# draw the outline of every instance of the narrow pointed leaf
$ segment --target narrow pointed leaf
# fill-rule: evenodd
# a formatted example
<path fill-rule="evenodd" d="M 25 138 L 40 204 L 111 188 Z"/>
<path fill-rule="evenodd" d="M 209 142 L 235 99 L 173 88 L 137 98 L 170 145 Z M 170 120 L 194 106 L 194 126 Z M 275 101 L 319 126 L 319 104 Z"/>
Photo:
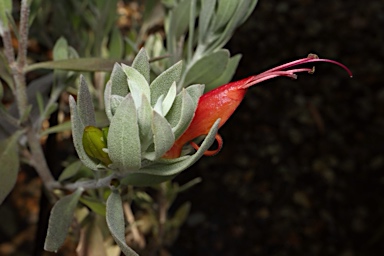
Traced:
<path fill-rule="evenodd" d="M 0 171 L 0 205 L 15 185 L 19 168 L 18 142 L 19 138 L 23 132 L 21 131 L 17 131 L 11 136 L 5 140 L 0 142 L 0 164 L 1 168 Z"/>
<path fill-rule="evenodd" d="M 72 221 L 74 212 L 80 197 L 83 190 L 79 189 L 69 195 L 65 196 L 58 201 L 54 206 L 51 211 L 48 227 L 46 241 L 45 239 L 44 249 L 52 252 L 56 252 L 64 242 L 68 232 L 69 227 Z"/>
<path fill-rule="evenodd" d="M 176 40 L 177 39 L 183 35 L 188 27 L 189 23 L 189 17 L 191 4 L 191 0 L 181 0 L 177 5 L 172 11 L 172 13 L 170 21 L 170 26 L 171 26 L 170 30 L 173 34 Z"/>
<path fill-rule="evenodd" d="M 111 75 L 111 94 L 114 95 L 118 95 L 124 97 L 128 94 L 129 91 L 128 86 L 127 77 L 122 68 L 120 64 L 116 63 L 113 68 Z"/>
<path fill-rule="evenodd" d="M 209 30 L 208 30 L 215 7 L 216 4 L 216 0 L 203 0 L 202 3 L 201 12 L 199 16 L 199 27 L 198 25 L 199 31 L 199 42 L 200 44 L 204 42 L 209 34 Z"/>
<path fill-rule="evenodd" d="M 127 61 L 123 60 L 116 60 L 100 58 L 78 58 L 76 59 L 69 59 L 52 61 L 40 62 L 29 65 L 24 71 L 27 73 L 28 72 L 39 69 L 55 69 L 59 70 L 78 71 L 93 72 L 102 71 L 109 72 L 113 70 L 115 63 L 120 63 L 131 64 Z"/>
<path fill-rule="evenodd" d="M 214 17 L 213 22 L 213 29 L 216 30 L 227 24 L 228 22 L 232 17 L 235 11 L 237 6 L 240 3 L 237 1 L 218 1 L 218 6 L 216 14 Z"/>
<path fill-rule="evenodd" d="M 126 244 L 125 237 L 125 224 L 121 198 L 117 190 L 113 190 L 107 200 L 106 207 L 106 218 L 107 224 L 112 236 L 122 251 L 126 256 L 137 256 L 138 254 Z"/>
<path fill-rule="evenodd" d="M 77 106 L 79 115 L 82 122 L 84 126 L 96 126 L 96 122 L 94 110 L 93 100 L 88 88 L 88 86 L 85 80 L 84 76 L 80 75 L 80 84 L 77 101 Z"/>
<path fill-rule="evenodd" d="M 50 127 L 42 132 L 41 135 L 42 136 L 54 133 L 57 133 L 67 131 L 71 129 L 71 123 L 70 121 L 66 121 L 64 122 L 54 126 Z"/>
<path fill-rule="evenodd" d="M 153 120 L 152 127 L 154 146 L 155 150 L 152 154 L 148 155 L 147 159 L 151 160 L 155 160 L 163 155 L 171 148 L 174 143 L 175 139 L 172 129 L 167 120 L 155 111 L 153 111 Z"/>
<path fill-rule="evenodd" d="M 94 212 L 102 216 L 106 216 L 106 208 L 105 203 L 104 203 L 99 200 L 92 198 L 82 196 L 84 197 L 80 197 L 80 202 L 87 206 L 88 207 Z"/>
<path fill-rule="evenodd" d="M 133 59 L 132 67 L 141 73 L 145 78 L 148 83 L 150 82 L 150 70 L 149 59 L 146 51 L 143 47 L 136 56 L 134 60 Z"/>

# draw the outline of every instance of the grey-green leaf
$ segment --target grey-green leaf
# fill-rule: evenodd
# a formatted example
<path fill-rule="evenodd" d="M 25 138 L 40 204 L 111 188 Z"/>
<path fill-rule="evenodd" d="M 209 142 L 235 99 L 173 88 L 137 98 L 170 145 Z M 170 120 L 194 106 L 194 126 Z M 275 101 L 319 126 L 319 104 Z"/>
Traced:
<path fill-rule="evenodd" d="M 208 52 L 214 51 L 221 48 L 229 41 L 233 34 L 235 30 L 241 23 L 245 21 L 245 19 L 244 18 L 249 16 L 253 10 L 257 2 L 257 0 L 239 0 L 238 3 L 237 7 L 234 13 L 229 21 L 228 21 L 223 30 L 220 34 L 219 38 L 212 43 L 206 50 Z"/>
<path fill-rule="evenodd" d="M 166 70 L 162 73 L 152 82 L 150 86 L 151 96 L 151 105 L 154 106 L 161 95 L 165 96 L 168 92 L 173 83 L 173 82 L 177 82 L 179 81 L 182 70 L 182 62 L 180 61 L 175 64 Z"/>
<path fill-rule="evenodd" d="M 0 142 L 0 164 L 1 168 L 0 173 L 0 205 L 15 185 L 19 168 L 18 142 L 19 138 L 23 132 L 21 131 L 17 131 L 11 136 L 5 140 Z"/>
<path fill-rule="evenodd" d="M 78 156 L 83 163 L 84 165 L 93 170 L 97 170 L 98 169 L 97 165 L 86 153 L 84 149 L 82 144 L 82 140 L 84 129 L 85 128 L 80 118 L 75 100 L 71 95 L 69 98 L 69 102 L 71 115 L 71 119 L 72 135 L 74 146 L 78 155 Z"/>
<path fill-rule="evenodd" d="M 152 127 L 154 146 L 155 149 L 154 154 L 150 154 L 148 158 L 147 159 L 151 160 L 155 160 L 163 155 L 171 148 L 174 143 L 175 139 L 174 134 L 170 125 L 166 119 L 155 111 L 153 111 L 153 120 Z"/>
<path fill-rule="evenodd" d="M 191 0 L 181 0 L 177 5 L 171 12 L 170 19 L 170 31 L 167 33 L 171 33 L 174 36 L 176 40 L 185 33 L 186 30 L 189 24 L 189 17 L 191 4 Z"/>
<path fill-rule="evenodd" d="M 138 170 L 141 165 L 141 149 L 137 116 L 135 105 L 131 94 L 128 94 L 117 109 L 115 114 L 111 122 L 108 135 L 108 142 L 109 156 L 112 161 L 114 166 L 118 168 L 121 172 Z"/>
<path fill-rule="evenodd" d="M 118 95 L 124 97 L 128 94 L 129 91 L 128 86 L 127 77 L 121 66 L 117 63 L 115 63 L 111 75 L 111 94 L 114 95 Z"/>
<path fill-rule="evenodd" d="M 176 97 L 177 91 L 177 87 L 175 81 L 170 88 L 162 103 L 162 112 L 164 117 L 169 111 L 172 106 L 174 101 Z"/>
<path fill-rule="evenodd" d="M 96 126 L 96 122 L 94 110 L 93 100 L 88 88 L 88 86 L 83 75 L 81 75 L 80 78 L 80 84 L 79 88 L 77 106 L 79 115 L 82 122 L 84 126 Z"/>
<path fill-rule="evenodd" d="M 136 104 L 138 104 L 137 107 L 141 106 L 140 105 L 139 102 L 141 102 L 141 94 L 144 94 L 149 100 L 150 96 L 150 92 L 149 85 L 145 77 L 137 70 L 132 67 L 126 65 L 122 65 L 123 70 L 127 76 L 128 80 L 129 89 L 132 94 L 133 97 Z"/>
<path fill-rule="evenodd" d="M 196 83 L 207 84 L 214 80 L 221 75 L 224 71 L 226 67 L 229 60 L 230 55 L 228 50 L 224 49 L 217 51 L 205 56 L 197 61 L 187 72 L 184 82 L 184 87 L 188 86 L 188 85 Z"/>
<path fill-rule="evenodd" d="M 194 102 L 197 107 L 197 105 L 199 100 L 202 95 L 203 95 L 205 86 L 204 84 L 193 84 L 195 85 L 191 85 L 186 88 L 185 89 L 191 97 L 193 102 Z"/>
<path fill-rule="evenodd" d="M 139 129 L 142 148 L 141 150 L 144 151 L 146 150 L 152 141 L 152 110 L 149 100 L 145 95 L 142 95 L 142 101 L 141 107 L 137 110 Z"/>
<path fill-rule="evenodd" d="M 51 211 L 48 226 L 47 235 L 44 246 L 44 249 L 48 251 L 55 252 L 58 250 L 65 240 L 68 230 L 73 218 L 73 215 L 80 197 L 83 190 L 79 189 L 69 195 L 65 196 L 58 201 L 54 206 Z"/>
<path fill-rule="evenodd" d="M 87 206 L 88 207 L 94 212 L 102 216 L 106 216 L 106 207 L 105 203 L 97 199 L 90 197 L 82 196 L 84 197 L 80 197 L 80 202 Z"/>
<path fill-rule="evenodd" d="M 175 175 L 191 166 L 199 159 L 200 159 L 213 143 L 215 141 L 215 137 L 217 133 L 220 120 L 219 118 L 213 125 L 208 134 L 204 139 L 202 143 L 196 153 L 181 161 L 170 164 L 166 164 L 156 165 L 156 164 L 143 168 L 136 173 L 144 173 L 162 176 L 168 176 Z"/>
<path fill-rule="evenodd" d="M 78 160 L 68 165 L 63 171 L 60 175 L 58 179 L 58 181 L 63 181 L 67 179 L 71 178 L 77 174 L 80 169 L 83 165 L 81 161 Z"/>
<path fill-rule="evenodd" d="M 217 87 L 225 84 L 229 82 L 232 78 L 235 73 L 238 66 L 238 64 L 242 56 L 240 55 L 242 54 L 237 54 L 229 59 L 227 66 L 225 70 L 222 74 L 222 75 L 218 77 L 213 81 L 208 84 L 206 84 L 205 91 L 209 91 L 216 88 Z"/>
<path fill-rule="evenodd" d="M 194 113 L 196 109 L 197 105 L 192 99 L 190 95 L 187 92 L 184 88 L 176 98 L 174 105 L 171 109 L 166 117 L 171 125 L 175 135 L 175 139 L 179 138 L 185 130 L 189 125 L 192 120 Z"/>
<path fill-rule="evenodd" d="M 104 96 L 105 111 L 107 116 L 110 122 L 113 116 L 111 106 L 111 94 L 112 96 L 111 80 L 109 80 L 106 85 L 105 87 Z"/>
<path fill-rule="evenodd" d="M 123 101 L 125 97 L 123 97 L 119 95 L 113 95 L 111 96 L 110 97 L 110 106 L 111 116 L 112 114 L 111 119 L 114 114 L 115 114 L 116 110 L 120 105 L 122 101 Z M 108 113 L 107 114 L 108 116 Z"/>
<path fill-rule="evenodd" d="M 125 237 L 125 224 L 121 198 L 117 190 L 113 188 L 112 192 L 108 198 L 106 204 L 106 218 L 107 224 L 112 236 L 122 251 L 126 256 L 137 256 L 138 254 L 134 251 L 126 244 Z"/>
<path fill-rule="evenodd" d="M 148 55 L 145 49 L 143 47 L 136 56 L 134 60 L 133 59 L 132 67 L 141 73 L 145 78 L 148 83 L 150 83 L 150 68 Z"/>
<path fill-rule="evenodd" d="M 128 173 L 125 178 L 121 182 L 124 184 L 139 186 L 148 186 L 157 184 L 171 179 L 181 172 L 185 170 L 191 166 L 201 158 L 206 150 L 208 150 L 215 140 L 215 136 L 217 133 L 220 120 L 219 118 L 214 124 L 205 138 L 200 147 L 196 153 L 190 156 L 184 156 L 179 159 L 174 159 L 168 163 L 162 163 L 162 161 L 156 164 L 143 168 L 136 172 Z"/>
<path fill-rule="evenodd" d="M 199 27 L 198 25 L 199 31 L 199 42 L 200 44 L 204 42 L 209 34 L 209 30 L 208 29 L 213 15 L 214 9 L 215 11 L 216 0 L 202 0 L 202 3 L 201 12 L 199 16 Z"/>
<path fill-rule="evenodd" d="M 101 58 L 96 58 L 86 58 L 68 59 L 52 61 L 39 62 L 29 65 L 23 70 L 27 73 L 34 70 L 41 69 L 69 70 L 70 71 L 83 71 L 90 72 L 103 71 L 110 72 L 113 68 L 116 62 L 130 64 L 128 61 L 122 60 L 116 60 Z"/>
<path fill-rule="evenodd" d="M 237 6 L 240 3 L 237 1 L 218 1 L 218 6 L 216 14 L 214 17 L 213 22 L 213 28 L 215 31 L 219 29 L 223 26 L 227 24 L 228 22 L 232 17 L 235 11 Z"/>

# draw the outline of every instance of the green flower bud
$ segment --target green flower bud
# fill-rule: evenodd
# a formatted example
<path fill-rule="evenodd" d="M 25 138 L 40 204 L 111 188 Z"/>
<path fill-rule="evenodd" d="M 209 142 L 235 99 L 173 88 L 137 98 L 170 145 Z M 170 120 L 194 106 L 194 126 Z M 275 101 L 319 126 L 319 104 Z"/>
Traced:
<path fill-rule="evenodd" d="M 107 144 L 106 135 L 108 132 L 108 128 L 103 128 L 103 131 L 98 128 L 93 126 L 88 126 L 84 128 L 84 131 L 82 140 L 84 149 L 87 155 L 93 158 L 97 159 L 107 166 L 112 163 L 108 155 L 103 149 L 107 149 Z"/>

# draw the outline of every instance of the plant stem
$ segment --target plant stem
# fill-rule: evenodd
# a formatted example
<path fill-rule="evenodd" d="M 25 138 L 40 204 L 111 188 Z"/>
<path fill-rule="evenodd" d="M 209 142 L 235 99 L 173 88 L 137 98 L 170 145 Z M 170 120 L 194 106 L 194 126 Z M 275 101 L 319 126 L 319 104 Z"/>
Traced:
<path fill-rule="evenodd" d="M 34 129 L 30 128 L 29 128 L 27 132 L 27 138 L 30 149 L 31 154 L 31 158 L 30 160 L 32 165 L 36 170 L 42 180 L 45 187 L 49 190 L 51 190 L 58 185 L 54 178 L 53 177 L 48 166 L 39 140 L 38 134 Z"/>
<path fill-rule="evenodd" d="M 81 181 L 73 183 L 72 183 L 62 186 L 58 184 L 57 183 L 57 187 L 54 188 L 62 188 L 67 189 L 72 191 L 78 189 L 76 188 L 91 189 L 95 189 L 99 188 L 108 187 L 110 184 L 111 180 L 120 178 L 122 177 L 120 177 L 114 173 L 106 177 L 96 180 Z"/>
<path fill-rule="evenodd" d="M 27 52 L 28 37 L 29 19 L 29 11 L 28 0 L 22 0 L 21 4 L 20 17 L 20 22 L 19 33 L 20 37 L 19 40 L 19 45 L 18 60 L 17 60 L 19 67 L 25 68 L 24 67 L 26 66 Z"/>
<path fill-rule="evenodd" d="M 5 50 L 5 54 L 14 79 L 15 85 L 14 95 L 18 109 L 19 118 L 21 118 L 27 109 L 28 105 L 26 80 L 24 70 L 27 64 L 27 54 L 29 15 L 29 11 L 28 0 L 21 0 L 20 19 L 20 25 L 19 29 L 20 33 L 17 62 L 15 58 L 11 37 L 9 29 L 5 31 L 2 36 Z M 23 124 L 27 129 L 27 138 L 30 154 L 23 154 L 29 157 L 28 161 L 36 170 L 42 180 L 45 187 L 49 190 L 58 185 L 53 177 L 47 164 L 39 138 L 37 130 L 33 129 L 33 125 L 31 121 L 29 121 Z"/>
<path fill-rule="evenodd" d="M 18 58 L 16 64 L 14 61 L 9 63 L 14 77 L 15 83 L 15 96 L 18 108 L 19 117 L 22 117 L 27 108 L 28 102 L 27 97 L 25 76 L 24 75 L 24 69 L 26 65 L 28 36 L 28 27 L 29 9 L 27 0 L 22 0 L 21 4 L 20 17 L 20 28 L 19 26 L 20 35 L 18 51 Z"/>

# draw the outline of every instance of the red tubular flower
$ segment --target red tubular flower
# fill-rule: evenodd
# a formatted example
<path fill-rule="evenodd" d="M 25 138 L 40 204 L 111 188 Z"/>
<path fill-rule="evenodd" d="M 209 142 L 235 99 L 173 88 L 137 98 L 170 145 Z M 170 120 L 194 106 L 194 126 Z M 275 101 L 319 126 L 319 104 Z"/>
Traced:
<path fill-rule="evenodd" d="M 335 61 L 327 59 L 320 59 L 316 54 L 309 54 L 308 57 L 304 58 L 281 65 L 254 76 L 250 77 L 223 85 L 202 95 L 199 100 L 197 109 L 191 123 L 185 132 L 177 139 L 172 147 L 163 157 L 166 158 L 175 158 L 180 156 L 182 148 L 188 142 L 196 149 L 198 149 L 198 145 L 192 141 L 196 138 L 202 135 L 207 135 L 210 129 L 216 120 L 220 118 L 221 120 L 219 126 L 220 127 L 224 124 L 237 108 L 243 99 L 248 88 L 254 85 L 269 79 L 281 76 L 290 77 L 296 79 L 297 77 L 296 73 L 305 72 L 313 73 L 315 69 L 306 67 L 300 68 L 296 68 L 298 65 L 319 62 L 326 62 L 335 64 L 346 70 L 352 78 L 352 72 L 344 65 Z M 222 138 L 218 133 L 215 138 L 218 143 L 218 148 L 214 150 L 205 151 L 205 155 L 214 155 L 221 149 L 222 143 Z"/>

